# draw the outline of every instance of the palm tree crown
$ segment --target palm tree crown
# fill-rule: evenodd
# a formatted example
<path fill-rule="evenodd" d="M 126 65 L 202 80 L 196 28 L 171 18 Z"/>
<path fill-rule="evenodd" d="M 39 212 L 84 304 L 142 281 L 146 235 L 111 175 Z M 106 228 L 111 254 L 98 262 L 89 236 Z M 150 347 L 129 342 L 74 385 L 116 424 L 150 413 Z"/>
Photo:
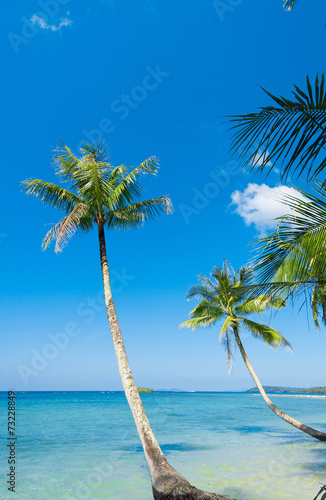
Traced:
<path fill-rule="evenodd" d="M 214 267 L 210 277 L 199 276 L 199 283 L 190 288 L 187 295 L 188 299 L 197 298 L 201 300 L 190 314 L 191 319 L 181 324 L 181 327 L 188 327 L 193 330 L 197 327 L 206 327 L 214 325 L 217 321 L 224 320 L 220 333 L 220 338 L 226 351 L 229 371 L 232 367 L 234 339 L 234 328 L 238 333 L 242 325 L 255 336 L 259 338 L 272 347 L 289 346 L 288 342 L 279 332 L 267 325 L 250 320 L 248 316 L 257 313 L 262 313 L 268 309 L 284 307 L 284 300 L 263 295 L 256 298 L 248 298 L 244 288 L 251 281 L 252 273 L 251 269 L 242 266 L 236 274 L 225 261 L 222 269 Z"/>
<path fill-rule="evenodd" d="M 171 213 L 172 209 L 170 199 L 166 196 L 144 201 L 135 201 L 142 193 L 143 189 L 138 180 L 141 174 L 156 174 L 158 169 L 158 162 L 155 157 L 151 157 L 135 168 L 122 165 L 114 167 L 110 164 L 107 150 L 104 145 L 92 145 L 85 142 L 80 151 L 82 157 L 78 158 L 66 145 L 61 145 L 55 152 L 54 162 L 57 174 L 67 184 L 68 188 L 38 179 L 29 179 L 23 182 L 23 187 L 26 193 L 33 195 L 40 199 L 45 203 L 61 210 L 66 214 L 59 222 L 52 227 L 45 237 L 42 245 L 45 250 L 52 240 L 56 240 L 55 251 L 60 252 L 71 236 L 77 232 L 86 232 L 92 229 L 95 224 L 102 227 L 120 229 L 137 228 L 146 221 L 153 218 L 162 213 Z"/>

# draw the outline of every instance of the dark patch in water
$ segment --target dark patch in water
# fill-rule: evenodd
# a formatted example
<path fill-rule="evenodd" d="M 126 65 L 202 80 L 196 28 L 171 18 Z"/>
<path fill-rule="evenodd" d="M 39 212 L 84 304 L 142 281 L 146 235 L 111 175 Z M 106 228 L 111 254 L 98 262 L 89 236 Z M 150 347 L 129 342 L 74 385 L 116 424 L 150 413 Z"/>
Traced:
<path fill-rule="evenodd" d="M 199 451 L 208 449 L 212 448 L 208 446 L 195 445 L 191 445 L 184 443 L 172 443 L 170 444 L 165 444 L 161 445 L 161 448 L 164 453 L 168 453 L 172 451 L 186 451 L 184 452 L 193 451 Z"/>
<path fill-rule="evenodd" d="M 305 463 L 307 464 L 303 464 L 303 468 L 308 470 L 314 473 L 318 473 L 323 475 L 323 477 L 325 477 L 326 467 L 326 465 L 321 463 Z"/>
<path fill-rule="evenodd" d="M 246 434 L 257 433 L 270 432 L 270 429 L 266 428 L 268 427 L 256 426 L 244 426 L 240 427 L 236 427 L 235 430 Z"/>
<path fill-rule="evenodd" d="M 165 444 L 160 445 L 161 448 L 164 454 L 167 455 L 172 452 L 175 451 L 187 452 L 194 451 L 198 451 L 210 449 L 212 448 L 208 446 L 191 445 L 184 443 L 171 443 Z M 138 444 L 134 444 L 136 445 L 122 447 L 122 450 L 134 453 L 143 453 L 142 445 Z"/>

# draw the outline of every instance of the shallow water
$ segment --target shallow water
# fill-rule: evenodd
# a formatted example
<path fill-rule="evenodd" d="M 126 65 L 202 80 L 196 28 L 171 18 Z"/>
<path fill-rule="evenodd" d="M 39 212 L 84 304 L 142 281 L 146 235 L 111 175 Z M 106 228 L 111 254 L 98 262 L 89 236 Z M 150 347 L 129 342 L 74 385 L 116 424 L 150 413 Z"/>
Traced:
<path fill-rule="evenodd" d="M 145 408 L 157 438 L 169 462 L 193 484 L 203 489 L 220 493 L 241 500 L 312 500 L 319 490 L 319 482 L 326 482 L 326 443 L 318 442 L 287 424 L 273 414 L 259 397 L 251 394 L 221 393 L 155 393 L 141 395 Z M 1 430 L 0 455 L 1 472 L 0 499 L 61 500 L 83 499 L 152 500 L 150 477 L 147 466 L 126 400 L 123 393 L 78 392 L 48 393 L 17 393 L 16 495 L 7 491 L 6 476 L 8 472 L 6 418 L 7 393 L 0 393 L 0 426 Z M 326 432 L 326 399 L 290 398 L 273 396 L 274 403 L 302 422 Z"/>

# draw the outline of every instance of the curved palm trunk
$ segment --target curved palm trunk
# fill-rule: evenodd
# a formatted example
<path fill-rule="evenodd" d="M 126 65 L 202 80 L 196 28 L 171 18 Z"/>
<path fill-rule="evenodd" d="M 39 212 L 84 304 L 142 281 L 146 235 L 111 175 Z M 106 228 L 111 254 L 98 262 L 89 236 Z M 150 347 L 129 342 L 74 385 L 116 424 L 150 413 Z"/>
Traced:
<path fill-rule="evenodd" d="M 265 402 L 268 406 L 274 413 L 285 421 L 302 431 L 317 439 L 321 441 L 326 441 L 326 434 L 316 430 L 302 423 L 288 415 L 275 406 L 272 402 L 267 395 L 256 374 L 247 356 L 239 335 L 237 325 L 233 325 L 233 329 L 235 337 L 243 359 L 246 366 L 258 389 Z"/>
<path fill-rule="evenodd" d="M 98 225 L 101 264 L 105 301 L 109 323 L 121 379 L 127 400 L 132 413 L 150 471 L 152 480 L 153 495 L 155 500 L 202 500 L 225 499 L 225 497 L 199 490 L 192 486 L 188 481 L 169 465 L 155 437 L 148 420 L 130 369 L 116 313 L 111 291 L 109 271 L 106 250 L 104 230 L 103 226 Z"/>

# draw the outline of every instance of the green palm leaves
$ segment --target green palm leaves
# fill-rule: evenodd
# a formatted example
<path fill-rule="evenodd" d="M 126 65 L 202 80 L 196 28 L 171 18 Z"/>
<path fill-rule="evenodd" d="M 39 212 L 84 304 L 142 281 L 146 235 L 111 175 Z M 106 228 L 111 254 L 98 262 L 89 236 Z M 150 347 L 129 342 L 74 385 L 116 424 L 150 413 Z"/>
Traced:
<path fill-rule="evenodd" d="M 188 327 L 193 330 L 198 327 L 207 327 L 215 325 L 219 321 L 224 320 L 220 333 L 220 338 L 226 352 L 229 371 L 231 370 L 234 350 L 234 333 L 239 331 L 242 326 L 251 332 L 255 337 L 259 338 L 272 347 L 277 347 L 289 344 L 279 332 L 267 325 L 255 322 L 246 318 L 254 313 L 261 313 L 269 309 L 277 309 L 285 305 L 282 299 L 270 297 L 263 295 L 253 299 L 248 299 L 245 291 L 252 278 L 252 270 L 247 268 L 243 267 L 236 273 L 224 262 L 223 268 L 214 267 L 209 277 L 199 276 L 199 283 L 190 288 L 187 297 L 189 299 L 196 298 L 200 301 L 190 314 L 190 319 L 179 326 Z"/>
<path fill-rule="evenodd" d="M 257 245 L 258 255 L 255 269 L 259 274 L 259 281 L 264 282 L 269 281 L 277 275 L 282 268 L 286 268 L 289 278 L 294 281 L 305 278 L 308 272 L 318 276 L 325 275 L 326 267 L 326 256 L 325 252 L 326 240 L 326 188 L 319 182 L 314 190 L 319 196 L 300 190 L 301 194 L 305 195 L 305 200 L 290 196 L 284 197 L 283 203 L 289 207 L 291 213 L 281 218 L 281 221 L 276 230 L 264 238 L 260 239 Z M 289 266 L 292 261 L 292 268 Z"/>
<path fill-rule="evenodd" d="M 282 173 L 282 177 L 286 179 L 290 172 L 295 172 L 298 177 L 305 171 L 309 180 L 321 173 L 326 165 L 325 147 L 326 137 L 326 94 L 324 73 L 320 82 L 317 74 L 315 82 L 312 86 L 307 75 L 307 91 L 305 92 L 295 85 L 294 100 L 290 100 L 281 96 L 277 97 L 265 90 L 266 94 L 273 100 L 276 105 L 264 107 L 259 112 L 242 115 L 238 115 L 231 117 L 233 136 L 231 150 L 238 152 L 246 167 L 250 165 L 252 169 L 257 167 L 260 172 L 265 171 L 269 173 L 277 161 Z"/>
<path fill-rule="evenodd" d="M 267 293 L 271 296 L 279 294 L 296 297 L 304 293 L 305 299 L 309 293 L 315 325 L 319 329 L 318 317 L 321 316 L 326 325 L 326 191 L 326 187 L 320 182 L 314 190 L 318 196 L 299 190 L 305 197 L 305 201 L 295 197 L 287 196 L 283 201 L 291 210 L 291 214 L 283 217 L 277 229 L 267 236 L 259 240 L 256 246 L 258 254 L 255 260 L 256 279 L 261 285 L 254 286 L 255 294 Z"/>
<path fill-rule="evenodd" d="M 280 294 L 294 297 L 304 294 L 306 300 L 308 292 L 310 298 L 315 325 L 319 328 L 318 317 L 321 316 L 326 325 L 326 299 L 325 295 L 326 279 L 326 199 L 325 178 L 320 182 L 315 178 L 324 174 L 326 163 L 326 97 L 324 73 L 320 81 L 317 75 L 313 86 L 307 76 L 307 88 L 305 92 L 295 85 L 294 100 L 290 100 L 281 96 L 277 97 L 265 91 L 277 106 L 262 107 L 260 112 L 236 116 L 232 120 L 233 139 L 231 149 L 238 152 L 244 162 L 244 166 L 249 165 L 268 175 L 275 165 L 280 169 L 282 178 L 286 179 L 291 172 L 299 176 L 306 172 L 309 181 L 314 180 L 313 194 L 298 189 L 305 198 L 303 200 L 296 197 L 286 196 L 282 201 L 289 209 L 289 214 L 282 218 L 276 230 L 266 237 L 259 240 L 256 246 L 257 256 L 253 261 L 255 274 L 255 282 L 260 283 L 252 288 L 255 297 L 263 293 L 273 296 Z M 289 8 L 293 8 L 293 2 L 285 2 Z"/>
<path fill-rule="evenodd" d="M 62 144 L 55 152 L 54 161 L 56 172 L 68 188 L 38 179 L 29 179 L 23 182 L 25 192 L 38 198 L 46 204 L 63 211 L 65 215 L 61 221 L 54 225 L 46 235 L 42 245 L 45 250 L 52 240 L 56 240 L 55 251 L 59 252 L 76 232 L 86 232 L 93 228 L 94 224 L 108 228 L 120 229 L 137 228 L 145 222 L 162 214 L 172 212 L 172 206 L 169 198 L 165 196 L 144 201 L 135 201 L 142 195 L 143 189 L 139 178 L 145 174 L 155 175 L 158 170 L 158 162 L 155 157 L 151 157 L 135 168 L 124 166 L 113 167 L 110 163 L 107 149 L 104 144 L 95 146 L 86 142 L 80 151 L 81 156 L 77 158 L 67 146 Z"/>

